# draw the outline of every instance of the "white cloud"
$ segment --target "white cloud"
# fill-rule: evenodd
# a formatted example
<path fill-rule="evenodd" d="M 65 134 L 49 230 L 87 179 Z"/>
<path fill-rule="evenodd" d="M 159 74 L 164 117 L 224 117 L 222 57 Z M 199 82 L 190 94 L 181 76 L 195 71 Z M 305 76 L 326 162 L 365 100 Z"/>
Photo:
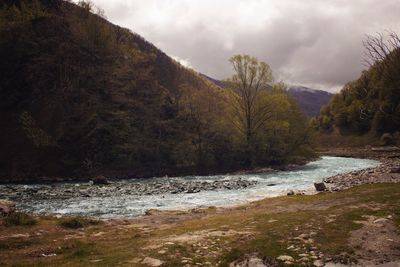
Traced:
<path fill-rule="evenodd" d="M 177 57 L 179 56 L 170 55 L 170 57 L 174 59 L 174 60 L 178 62 L 182 65 L 189 68 L 193 68 L 192 67 L 190 63 L 189 59 L 184 59 Z"/>
<path fill-rule="evenodd" d="M 357 78 L 363 67 L 362 60 L 362 41 L 364 33 L 374 33 L 390 29 L 400 32 L 400 0 L 377 0 L 309 0 L 305 1 L 277 0 L 109 0 L 92 0 L 105 11 L 108 19 L 117 24 L 131 29 L 159 47 L 168 54 L 174 56 L 178 61 L 210 76 L 221 79 L 228 77 L 232 71 L 227 60 L 235 53 L 248 53 L 268 62 L 272 66 L 275 76 L 290 83 L 316 85 L 323 89 L 335 90 L 350 80 Z"/>

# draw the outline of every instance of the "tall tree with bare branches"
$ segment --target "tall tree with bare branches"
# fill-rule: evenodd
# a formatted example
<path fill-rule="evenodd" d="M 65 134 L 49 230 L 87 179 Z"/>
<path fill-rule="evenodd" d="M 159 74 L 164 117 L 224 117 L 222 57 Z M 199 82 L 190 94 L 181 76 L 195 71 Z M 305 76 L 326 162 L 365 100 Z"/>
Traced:
<path fill-rule="evenodd" d="M 268 84 L 273 81 L 272 71 L 269 65 L 264 62 L 260 62 L 254 57 L 247 55 L 235 55 L 230 60 L 235 73 L 228 81 L 228 83 L 230 90 L 231 107 L 233 111 L 231 120 L 235 126 L 245 138 L 248 150 L 252 145 L 253 138 L 257 130 L 265 124 L 271 116 L 271 107 L 265 102 L 262 101 L 263 97 L 267 92 Z"/>
<path fill-rule="evenodd" d="M 371 66 L 377 63 L 382 63 L 389 64 L 394 60 L 388 56 L 394 51 L 400 49 L 400 36 L 396 33 L 392 31 L 388 31 L 386 35 L 379 33 L 376 35 L 366 35 L 365 40 L 364 38 L 363 45 L 364 45 L 366 58 L 365 59 L 367 65 Z"/>

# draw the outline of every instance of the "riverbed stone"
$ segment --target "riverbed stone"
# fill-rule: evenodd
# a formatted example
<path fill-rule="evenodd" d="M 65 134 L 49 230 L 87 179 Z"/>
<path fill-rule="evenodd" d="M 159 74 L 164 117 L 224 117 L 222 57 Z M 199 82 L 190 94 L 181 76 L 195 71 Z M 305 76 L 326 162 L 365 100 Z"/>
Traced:
<path fill-rule="evenodd" d="M 8 216 L 15 212 L 16 210 L 16 204 L 15 202 L 3 199 L 1 200 L 0 198 L 0 215 L 4 216 Z"/>
<path fill-rule="evenodd" d="M 294 261 L 293 257 L 292 257 L 288 255 L 282 255 L 278 257 L 277 256 L 277 260 L 284 262 L 292 262 Z"/>
<path fill-rule="evenodd" d="M 325 191 L 327 190 L 326 186 L 324 182 L 319 182 L 321 183 L 314 183 L 314 188 L 315 186 L 316 191 L 321 192 L 321 191 Z"/>
<path fill-rule="evenodd" d="M 149 257 L 146 257 L 142 262 L 142 263 L 147 265 L 149 266 L 156 267 L 161 266 L 164 262 L 158 259 L 153 258 Z"/>

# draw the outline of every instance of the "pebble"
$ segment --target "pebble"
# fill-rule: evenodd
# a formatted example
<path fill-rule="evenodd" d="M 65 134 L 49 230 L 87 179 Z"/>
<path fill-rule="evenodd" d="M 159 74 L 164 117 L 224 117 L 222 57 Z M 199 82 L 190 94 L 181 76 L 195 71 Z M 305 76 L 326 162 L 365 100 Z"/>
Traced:
<path fill-rule="evenodd" d="M 122 196 L 135 195 L 139 196 L 144 195 L 155 195 L 171 193 L 192 194 L 203 191 L 230 190 L 236 190 L 250 187 L 256 185 L 258 181 L 251 181 L 238 178 L 237 179 L 210 181 L 185 181 L 172 179 L 163 181 L 158 181 L 151 183 L 133 183 L 126 180 L 121 180 L 105 185 L 87 184 L 89 183 L 75 184 L 63 183 L 56 186 L 46 185 L 47 184 L 30 186 L 16 184 L 0 186 L 1 194 L 12 200 L 20 202 L 24 202 L 46 200 L 65 200 L 83 197 L 113 197 L 116 195 Z"/>
<path fill-rule="evenodd" d="M 324 266 L 324 262 L 321 260 L 315 260 L 313 263 L 313 265 L 317 267 L 321 267 Z"/>
<path fill-rule="evenodd" d="M 142 262 L 142 264 L 145 264 L 149 266 L 156 267 L 161 266 L 164 262 L 160 260 L 149 257 L 146 257 Z"/>
<path fill-rule="evenodd" d="M 286 261 L 291 262 L 295 261 L 294 260 L 293 257 L 286 255 L 282 255 L 278 257 L 277 256 L 277 260 L 283 261 L 284 262 L 288 262 Z"/>

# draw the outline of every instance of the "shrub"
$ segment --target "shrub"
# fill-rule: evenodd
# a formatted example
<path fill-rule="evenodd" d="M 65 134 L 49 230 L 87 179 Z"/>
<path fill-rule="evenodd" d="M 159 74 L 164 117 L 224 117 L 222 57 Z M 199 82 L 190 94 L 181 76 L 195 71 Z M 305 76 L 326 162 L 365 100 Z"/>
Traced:
<path fill-rule="evenodd" d="M 3 221 L 4 225 L 8 227 L 17 226 L 31 226 L 36 224 L 37 222 L 33 217 L 27 214 L 21 213 L 13 213 L 3 219 Z"/>
<path fill-rule="evenodd" d="M 389 145 L 393 145 L 395 142 L 393 136 L 389 133 L 384 133 L 383 135 L 382 133 L 381 140 L 382 144 L 386 146 Z"/>
<path fill-rule="evenodd" d="M 65 218 L 67 219 L 62 219 L 59 224 L 63 227 L 65 228 L 76 229 L 84 227 L 90 225 L 95 225 L 99 223 L 99 221 L 90 219 L 82 218 Z"/>

